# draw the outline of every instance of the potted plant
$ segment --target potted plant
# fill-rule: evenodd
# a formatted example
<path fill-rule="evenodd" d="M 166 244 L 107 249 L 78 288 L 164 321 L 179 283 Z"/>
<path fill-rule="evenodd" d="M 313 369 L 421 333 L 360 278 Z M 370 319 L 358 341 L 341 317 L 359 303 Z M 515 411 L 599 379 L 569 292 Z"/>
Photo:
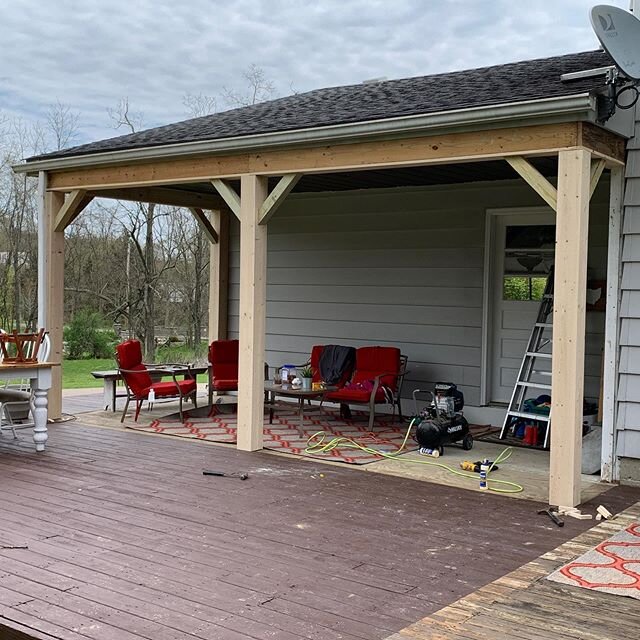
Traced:
<path fill-rule="evenodd" d="M 312 382 L 314 371 L 312 367 L 307 365 L 307 366 L 303 367 L 300 372 L 300 376 L 302 380 L 302 390 L 312 390 Z"/>

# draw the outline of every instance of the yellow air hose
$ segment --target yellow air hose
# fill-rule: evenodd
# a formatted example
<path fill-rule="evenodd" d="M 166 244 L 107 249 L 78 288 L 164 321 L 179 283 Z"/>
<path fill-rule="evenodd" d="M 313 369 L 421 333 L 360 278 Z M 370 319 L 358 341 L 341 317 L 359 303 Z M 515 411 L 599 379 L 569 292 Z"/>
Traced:
<path fill-rule="evenodd" d="M 472 480 L 479 484 L 479 475 L 466 473 L 442 463 L 429 460 L 404 458 L 398 458 L 405 448 L 416 418 L 414 418 L 409 425 L 401 446 L 397 451 L 389 453 L 365 446 L 352 439 L 345 437 L 335 437 L 328 441 L 325 431 L 319 431 L 309 437 L 305 450 L 306 454 L 320 455 L 328 453 L 337 448 L 361 450 L 369 454 L 404 463 L 428 465 L 441 468 L 455 475 Z M 512 447 L 507 447 L 494 459 L 487 472 L 487 487 L 489 491 L 500 493 L 520 493 L 525 489 L 517 483 L 504 480 L 490 479 L 489 475 L 492 469 L 498 464 L 507 461 L 512 454 Z"/>

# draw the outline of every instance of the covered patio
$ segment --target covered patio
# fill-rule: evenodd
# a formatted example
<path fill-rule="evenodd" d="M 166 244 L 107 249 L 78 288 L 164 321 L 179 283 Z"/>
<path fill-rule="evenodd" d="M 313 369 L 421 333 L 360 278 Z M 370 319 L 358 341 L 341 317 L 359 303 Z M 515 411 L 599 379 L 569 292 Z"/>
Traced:
<path fill-rule="evenodd" d="M 211 240 L 209 340 L 238 336 L 240 342 L 237 433 L 237 449 L 256 452 L 263 447 L 264 407 L 264 362 L 308 353 L 312 345 L 336 336 L 341 314 L 351 314 L 351 327 L 372 312 L 378 323 L 369 335 L 353 340 L 364 344 L 385 344 L 384 327 L 401 327 L 388 342 L 405 342 L 417 384 L 455 376 L 468 395 L 467 403 L 477 416 L 504 415 L 504 397 L 494 390 L 514 383 L 503 381 L 502 366 L 492 361 L 491 302 L 502 289 L 502 272 L 492 281 L 491 221 L 506 212 L 551 218 L 554 246 L 553 360 L 550 385 L 552 425 L 548 499 L 551 504 L 572 507 L 579 504 L 585 374 L 602 409 L 602 479 L 615 479 L 615 394 L 621 210 L 626 137 L 632 134 L 633 120 L 618 112 L 611 118 L 602 116 L 602 79 L 581 72 L 611 62 L 603 51 L 578 54 L 437 76 L 322 90 L 29 159 L 15 170 L 38 176 L 41 201 L 40 230 L 39 321 L 52 335 L 54 363 L 62 359 L 64 230 L 94 198 L 112 198 L 189 207 Z M 605 355 L 591 353 L 585 368 L 587 282 L 591 256 L 589 233 L 592 195 L 598 203 L 592 234 L 598 273 L 606 278 L 606 315 L 598 328 Z M 54 366 L 54 384 L 49 396 L 49 413 L 53 419 L 61 415 L 60 370 Z M 344 260 L 352 247 L 367 257 L 361 266 Z M 376 232 L 390 239 L 388 246 L 368 247 Z M 429 320 L 418 322 L 411 315 L 411 305 L 429 313 Z M 293 276 L 309 254 L 304 282 Z M 473 321 L 459 323 L 468 308 Z M 360 310 L 347 308 L 356 295 Z M 566 72 L 578 72 L 578 77 L 565 82 Z M 345 205 L 344 194 L 356 205 Z"/>
<path fill-rule="evenodd" d="M 41 323 L 50 330 L 54 347 L 54 362 L 62 357 L 63 230 L 94 196 L 189 205 L 208 230 L 212 245 L 209 339 L 221 338 L 237 330 L 240 341 L 238 448 L 249 452 L 262 449 L 264 360 L 267 311 L 267 250 L 268 224 L 294 187 L 298 193 L 368 187 L 378 185 L 404 187 L 408 184 L 454 184 L 518 175 L 532 188 L 528 202 L 545 202 L 556 215 L 555 302 L 554 316 L 553 409 L 554 434 L 551 448 L 550 503 L 568 506 L 580 504 L 579 484 L 584 368 L 584 341 L 573 338 L 585 334 L 588 220 L 589 202 L 603 172 L 610 173 L 610 217 L 614 221 L 619 212 L 624 140 L 615 134 L 581 121 L 451 133 L 442 133 L 378 141 L 347 142 L 333 145 L 300 145 L 288 150 L 266 148 L 260 152 L 149 159 L 147 151 L 131 163 L 121 164 L 133 152 L 105 156 L 82 156 L 37 161 L 24 166 L 29 170 L 39 169 L 43 206 L 41 243 L 42 259 Z M 239 233 L 238 326 L 231 327 L 230 283 L 238 269 L 229 271 L 229 247 L 234 242 L 230 227 Z M 50 395 L 49 413 L 54 418 L 61 412 L 59 374 Z M 557 172 L 557 187 L 544 176 Z M 612 385 L 605 368 L 605 390 Z M 605 406 L 604 421 L 610 420 L 610 408 Z M 214 210 L 209 220 L 203 209 Z"/>

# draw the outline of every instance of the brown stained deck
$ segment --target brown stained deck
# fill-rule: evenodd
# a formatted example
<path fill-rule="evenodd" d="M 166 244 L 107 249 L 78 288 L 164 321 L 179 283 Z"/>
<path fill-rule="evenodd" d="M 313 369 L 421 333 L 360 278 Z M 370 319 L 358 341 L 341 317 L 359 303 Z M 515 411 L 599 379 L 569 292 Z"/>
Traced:
<path fill-rule="evenodd" d="M 550 573 L 579 556 L 640 518 L 640 502 L 608 522 L 604 522 L 550 552 L 447 607 L 391 636 L 386 640 L 483 640 L 493 638 L 512 640 L 637 640 L 640 626 L 640 600 L 551 582 L 545 579 Z"/>
<path fill-rule="evenodd" d="M 262 453 L 249 454 L 203 443 L 66 423 L 51 427 L 47 453 L 35 454 L 29 434 L 22 432 L 18 444 L 5 434 L 0 441 L 0 638 L 47 638 L 109 640 L 223 639 L 346 640 L 385 638 L 539 556 L 594 524 L 570 519 L 562 530 L 535 511 L 543 505 L 501 497 Z M 638 499 L 638 490 L 615 488 L 598 499 L 615 512 Z M 250 480 L 201 476 L 204 468 L 251 473 Z M 27 634 L 9 635 L 1 625 Z"/>

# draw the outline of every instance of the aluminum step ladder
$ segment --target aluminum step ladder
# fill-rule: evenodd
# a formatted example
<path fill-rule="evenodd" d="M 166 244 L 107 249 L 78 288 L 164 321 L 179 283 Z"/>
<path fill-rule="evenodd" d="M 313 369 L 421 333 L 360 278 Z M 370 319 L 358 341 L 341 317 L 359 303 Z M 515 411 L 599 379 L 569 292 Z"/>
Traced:
<path fill-rule="evenodd" d="M 554 280 L 553 269 L 549 274 L 535 323 L 532 329 L 514 387 L 500 434 L 500 438 L 505 438 L 510 428 L 521 420 L 530 420 L 546 424 L 544 447 L 547 448 L 550 436 L 551 414 L 541 414 L 526 411 L 524 404 L 530 390 L 536 390 L 535 396 L 545 393 L 550 395 L 551 389 L 551 369 L 536 369 L 536 363 L 546 361 L 551 366 L 552 353 L 543 349 L 552 345 L 553 284 Z M 548 377 L 548 382 L 539 380 Z"/>

